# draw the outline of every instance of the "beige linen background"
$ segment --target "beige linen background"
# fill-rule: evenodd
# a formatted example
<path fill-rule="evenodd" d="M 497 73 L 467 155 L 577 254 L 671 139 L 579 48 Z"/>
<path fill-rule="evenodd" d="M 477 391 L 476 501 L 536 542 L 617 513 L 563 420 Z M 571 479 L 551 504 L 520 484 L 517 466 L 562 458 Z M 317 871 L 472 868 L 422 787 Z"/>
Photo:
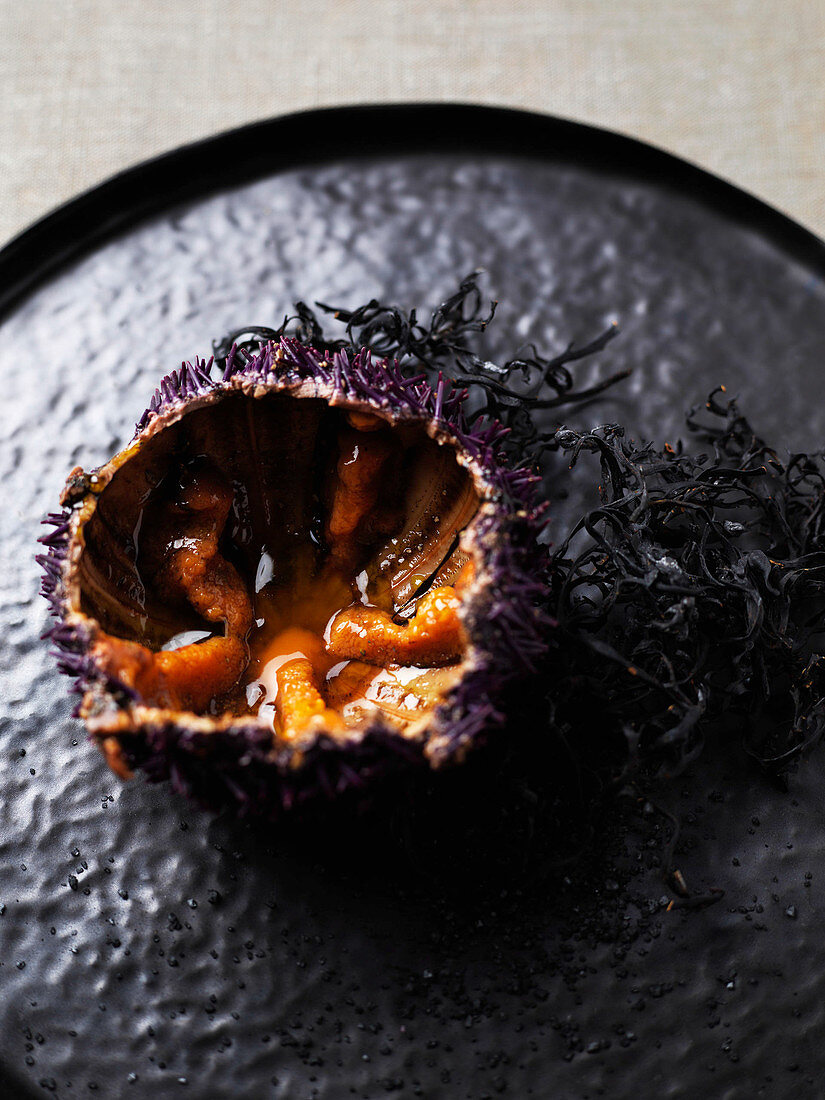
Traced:
<path fill-rule="evenodd" d="M 678 153 L 738 183 L 825 236 L 825 4 L 820 0 L 621 0 L 303 0 L 0 0 L 0 240 L 5 240 L 58 203 L 132 163 L 175 146 L 245 122 L 301 108 L 366 101 L 459 100 L 518 106 L 574 118 L 629 133 Z"/>

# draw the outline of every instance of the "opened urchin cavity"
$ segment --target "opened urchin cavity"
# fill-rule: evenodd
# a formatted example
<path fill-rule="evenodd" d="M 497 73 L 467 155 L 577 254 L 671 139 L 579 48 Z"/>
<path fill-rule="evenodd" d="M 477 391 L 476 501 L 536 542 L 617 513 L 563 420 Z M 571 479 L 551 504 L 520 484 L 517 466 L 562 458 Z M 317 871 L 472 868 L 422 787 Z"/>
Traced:
<path fill-rule="evenodd" d="M 502 719 L 501 702 L 508 682 L 534 671 L 547 642 L 547 621 L 542 610 L 544 550 L 537 540 L 543 522 L 529 471 L 507 467 L 496 447 L 503 430 L 495 423 L 468 429 L 462 411 L 464 395 L 402 374 L 394 363 L 374 361 L 368 352 L 324 354 L 285 338 L 252 357 L 230 356 L 221 375 L 199 359 L 164 379 L 128 448 L 91 474 L 72 471 L 44 558 L 44 590 L 59 621 L 52 634 L 61 652 L 61 667 L 78 678 L 80 712 L 114 770 L 126 778 L 137 766 L 213 806 L 229 803 L 272 815 L 324 792 L 333 795 L 402 767 L 457 762 Z"/>

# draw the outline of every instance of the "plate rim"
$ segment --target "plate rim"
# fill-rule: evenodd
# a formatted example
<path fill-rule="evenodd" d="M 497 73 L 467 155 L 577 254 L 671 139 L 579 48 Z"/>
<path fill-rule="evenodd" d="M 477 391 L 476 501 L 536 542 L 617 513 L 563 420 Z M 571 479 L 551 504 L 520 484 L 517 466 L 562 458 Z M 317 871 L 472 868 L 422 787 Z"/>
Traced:
<path fill-rule="evenodd" d="M 24 299 L 57 273 L 135 225 L 188 200 L 196 200 L 288 170 L 334 160 L 461 152 L 581 166 L 669 188 L 756 232 L 825 278 L 825 240 L 787 214 L 726 179 L 666 149 L 624 133 L 553 114 L 519 108 L 460 101 L 358 103 L 303 109 L 240 125 L 176 147 L 121 170 L 57 206 L 19 232 L 0 251 L 0 322 Z"/>

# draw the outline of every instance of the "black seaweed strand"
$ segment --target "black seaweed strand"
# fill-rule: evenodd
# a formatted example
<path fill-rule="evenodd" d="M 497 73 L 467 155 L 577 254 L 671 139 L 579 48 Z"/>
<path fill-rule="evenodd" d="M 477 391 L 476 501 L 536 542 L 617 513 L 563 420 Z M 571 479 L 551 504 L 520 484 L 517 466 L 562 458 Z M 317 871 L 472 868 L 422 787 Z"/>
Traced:
<path fill-rule="evenodd" d="M 782 768 L 825 732 L 825 665 L 819 654 L 825 598 L 825 466 L 822 455 L 793 455 L 784 462 L 755 432 L 734 401 L 721 401 L 717 390 L 707 400 L 704 418 L 694 409 L 686 420 L 695 440 L 711 450 L 662 449 L 627 440 L 621 427 L 612 424 L 583 433 L 561 428 L 556 441 L 575 464 L 585 452 L 599 457 L 601 502 L 578 521 L 551 555 L 552 607 L 559 624 L 557 659 L 563 666 L 554 687 L 553 711 L 557 722 L 575 723 L 577 696 L 585 682 L 591 698 L 597 697 L 605 718 L 625 735 L 631 767 L 675 770 L 693 757 L 710 731 L 737 731 L 749 753 L 767 767 Z"/>
<path fill-rule="evenodd" d="M 479 396 L 473 420 L 486 416 L 500 421 L 509 429 L 517 431 L 521 445 L 529 434 L 529 456 L 546 445 L 526 413 L 586 402 L 629 375 L 625 370 L 579 391 L 569 366 L 602 350 L 619 331 L 615 325 L 580 349 L 571 344 L 557 356 L 545 359 L 531 346 L 526 353 L 496 365 L 473 349 L 472 342 L 485 332 L 495 316 L 497 302 L 485 298 L 478 283 L 483 272 L 475 270 L 463 279 L 456 291 L 433 311 L 427 324 L 420 322 L 417 310 L 382 304 L 376 298 L 352 310 L 316 301 L 316 309 L 344 328 L 344 335 L 333 337 L 324 326 L 317 313 L 304 302 L 296 302 L 294 314 L 286 316 L 279 327 L 251 326 L 233 332 L 214 344 L 215 359 L 225 359 L 235 346 L 235 354 L 248 358 L 257 353 L 262 344 L 289 336 L 329 354 L 345 349 L 369 348 L 374 356 L 397 359 L 404 373 L 425 372 L 432 383 L 441 373 L 459 387 L 465 386 Z"/>

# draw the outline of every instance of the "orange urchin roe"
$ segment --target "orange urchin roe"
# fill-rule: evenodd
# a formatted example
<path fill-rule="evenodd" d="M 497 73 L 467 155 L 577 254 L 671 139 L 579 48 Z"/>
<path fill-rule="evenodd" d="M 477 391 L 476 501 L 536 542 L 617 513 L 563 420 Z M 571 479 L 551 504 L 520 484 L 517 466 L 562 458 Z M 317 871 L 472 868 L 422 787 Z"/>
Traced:
<path fill-rule="evenodd" d="M 365 527 L 372 527 L 378 514 L 386 472 L 394 456 L 396 449 L 390 432 L 373 423 L 377 418 L 367 418 L 366 426 L 341 429 L 338 439 L 339 454 L 334 477 L 334 485 L 326 530 L 331 564 L 344 573 L 356 572 L 364 554 Z M 366 414 L 350 414 L 350 419 L 356 415 L 355 425 L 365 422 Z"/>
<path fill-rule="evenodd" d="M 227 634 L 244 638 L 252 625 L 252 606 L 243 581 L 236 569 L 219 553 L 219 544 L 233 500 L 233 490 L 215 471 L 188 475 L 165 518 L 147 544 L 145 557 L 152 581 L 160 595 L 172 599 L 185 599 L 207 622 L 224 622 Z"/>
<path fill-rule="evenodd" d="M 330 732 L 342 725 L 340 715 L 327 707 L 318 685 L 318 674 L 312 663 L 304 657 L 288 660 L 277 672 L 278 683 L 277 708 L 281 737 L 288 741 L 293 740 L 313 725 L 317 725 Z"/>
<path fill-rule="evenodd" d="M 252 624 L 252 606 L 243 581 L 235 568 L 220 555 L 218 545 L 232 502 L 232 490 L 218 474 L 205 472 L 189 476 L 169 509 L 167 517 L 147 541 L 146 572 L 161 595 L 170 600 L 186 600 L 206 621 L 224 624 L 225 634 L 173 650 L 154 652 L 140 644 L 102 635 L 92 650 L 103 670 L 136 691 L 148 706 L 204 712 L 216 697 L 231 691 L 239 681 L 249 660 L 246 638 Z"/>
<path fill-rule="evenodd" d="M 434 667 L 453 663 L 459 659 L 466 645 L 466 638 L 458 613 L 462 601 L 452 586 L 441 586 L 430 591 L 419 601 L 415 615 L 409 622 L 398 625 L 388 613 L 373 607 L 350 607 L 337 614 L 328 628 L 327 651 L 338 659 L 360 660 L 372 665 L 384 666 L 391 664 Z"/>
<path fill-rule="evenodd" d="M 273 634 L 266 643 L 254 646 L 246 692 L 251 708 L 260 702 L 258 709 L 259 717 L 271 724 L 286 740 L 292 740 L 309 725 L 310 721 L 318 716 L 334 728 L 341 724 L 339 716 L 327 708 L 319 687 L 332 663 L 327 654 L 320 633 L 303 625 L 287 625 Z M 302 622 L 311 622 L 314 615 L 318 613 L 316 604 L 310 601 L 303 609 Z M 275 609 L 274 620 L 276 625 L 283 620 L 283 612 L 280 616 Z"/>
<path fill-rule="evenodd" d="M 231 691 L 238 682 L 248 662 L 248 648 L 243 640 L 232 636 L 211 638 L 201 643 L 183 646 L 178 650 L 153 652 L 141 644 L 102 635 L 92 648 L 96 661 L 103 671 L 135 691 L 146 705 L 158 708 L 204 712 L 216 697 Z"/>

